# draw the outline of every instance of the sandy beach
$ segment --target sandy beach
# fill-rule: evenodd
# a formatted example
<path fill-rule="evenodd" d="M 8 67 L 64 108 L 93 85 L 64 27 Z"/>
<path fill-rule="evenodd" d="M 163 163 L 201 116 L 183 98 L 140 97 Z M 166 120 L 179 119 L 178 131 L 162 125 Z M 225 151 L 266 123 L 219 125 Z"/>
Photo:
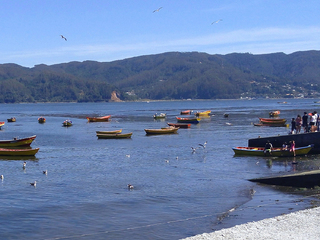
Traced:
<path fill-rule="evenodd" d="M 234 226 L 234 227 L 224 229 L 210 233 L 206 233 L 183 239 L 186 240 L 219 240 L 250 239 L 254 240 L 271 239 L 275 240 L 286 239 L 294 240 L 311 239 L 320 239 L 320 230 L 319 226 L 320 216 L 320 207 L 304 210 L 303 210 L 288 214 L 282 215 L 276 217 Z"/>

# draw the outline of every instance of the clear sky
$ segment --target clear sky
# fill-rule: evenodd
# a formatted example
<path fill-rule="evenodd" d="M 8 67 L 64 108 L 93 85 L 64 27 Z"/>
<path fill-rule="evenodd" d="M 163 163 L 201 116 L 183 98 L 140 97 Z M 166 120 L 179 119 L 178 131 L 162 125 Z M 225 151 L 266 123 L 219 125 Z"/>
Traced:
<path fill-rule="evenodd" d="M 0 0 L 0 63 L 15 63 L 23 66 L 30 67 L 39 64 L 51 64 L 90 60 L 105 62 L 144 55 L 155 54 L 173 51 L 186 52 L 196 51 L 212 54 L 224 54 L 236 52 L 240 53 L 249 52 L 253 54 L 259 54 L 279 52 L 289 53 L 300 51 L 320 49 L 320 0 L 314 0 L 167 0 L 40 0 Z M 66 36 L 66 42 L 60 35 Z"/>

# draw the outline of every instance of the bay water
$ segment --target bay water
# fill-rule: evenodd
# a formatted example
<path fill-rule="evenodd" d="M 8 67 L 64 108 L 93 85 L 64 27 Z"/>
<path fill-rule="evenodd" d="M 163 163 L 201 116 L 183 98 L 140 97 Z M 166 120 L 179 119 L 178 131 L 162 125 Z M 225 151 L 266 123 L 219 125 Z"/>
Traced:
<path fill-rule="evenodd" d="M 297 165 L 292 165 L 293 158 L 236 157 L 231 147 L 240 146 L 247 146 L 249 138 L 288 134 L 290 128 L 282 127 L 257 127 L 252 124 L 258 122 L 260 117 L 267 117 L 270 111 L 281 110 L 280 118 L 286 118 L 289 124 L 291 119 L 304 112 L 319 111 L 320 107 L 316 99 L 259 99 L 253 100 L 161 101 L 105 103 L 48 103 L 0 104 L 0 121 L 6 122 L 0 133 L 0 140 L 38 135 L 31 147 L 40 149 L 35 157 L 10 157 L 0 156 L 0 175 L 4 175 L 4 179 L 0 182 L 0 239 L 179 239 L 247 222 L 274 216 L 310 207 L 315 200 L 303 190 L 262 185 L 248 181 L 248 179 L 307 170 L 319 169 L 320 159 L 318 155 L 296 157 Z M 199 111 L 212 110 L 212 116 L 201 119 L 200 124 L 192 124 L 191 129 L 179 129 L 177 134 L 146 136 L 144 129 L 166 127 L 168 122 L 176 123 L 176 116 L 180 116 L 180 111 L 188 109 Z M 133 132 L 132 139 L 97 139 L 95 132 L 122 129 L 123 133 Z M 111 122 L 88 123 L 86 117 L 111 115 Z M 153 120 L 153 114 L 162 112 L 167 114 L 166 120 Z M 67 119 L 73 120 L 73 127 L 62 127 L 62 122 Z M 40 125 L 36 120 L 41 116 L 46 117 L 46 123 Z M 13 116 L 18 121 L 11 123 L 5 121 Z M 29 184 L 37 180 L 36 188 Z M 127 184 L 132 184 L 134 189 L 128 189 Z M 24 161 L 28 162 L 26 168 L 22 167 Z M 206 148 L 200 146 L 207 141 Z M 191 147 L 198 148 L 193 153 Z M 228 118 L 223 117 L 225 113 L 229 114 Z M 42 174 L 45 169 L 49 174 Z"/>

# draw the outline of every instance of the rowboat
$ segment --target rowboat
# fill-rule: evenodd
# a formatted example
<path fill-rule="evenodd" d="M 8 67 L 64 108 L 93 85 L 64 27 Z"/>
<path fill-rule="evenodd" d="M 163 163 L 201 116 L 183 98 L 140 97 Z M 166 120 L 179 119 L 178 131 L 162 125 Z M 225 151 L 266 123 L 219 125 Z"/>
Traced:
<path fill-rule="evenodd" d="M 39 123 L 45 123 L 46 119 L 47 118 L 41 117 L 39 117 L 38 120 Z"/>
<path fill-rule="evenodd" d="M 259 122 L 261 123 L 255 123 L 252 125 L 257 126 L 261 126 L 276 127 L 288 127 L 288 124 L 284 123 L 263 123 Z"/>
<path fill-rule="evenodd" d="M 260 122 L 261 123 L 266 124 L 264 123 L 271 124 L 285 124 L 286 120 L 287 119 L 277 118 L 259 118 Z"/>
<path fill-rule="evenodd" d="M 236 155 L 256 156 L 265 156 L 264 151 L 264 147 L 234 147 L 233 150 Z M 292 157 L 294 156 L 294 152 L 288 150 L 284 150 L 281 148 L 273 148 L 271 152 L 271 155 L 268 154 L 267 156 L 270 156 L 275 157 L 273 156 L 280 157 Z M 308 154 L 313 147 L 313 145 L 309 145 L 307 146 L 295 148 L 295 155 L 304 155 Z"/>
<path fill-rule="evenodd" d="M 107 115 L 109 116 L 97 117 L 87 117 L 88 122 L 105 122 L 110 120 L 111 115 Z"/>
<path fill-rule="evenodd" d="M 189 115 L 194 111 L 190 110 L 184 110 L 186 111 L 181 111 L 180 114 L 183 115 Z"/>
<path fill-rule="evenodd" d="M 210 116 L 208 115 L 212 112 L 209 110 L 208 111 L 198 112 L 195 113 L 196 116 Z"/>
<path fill-rule="evenodd" d="M 14 117 L 7 119 L 8 122 L 16 122 L 16 118 Z"/>
<path fill-rule="evenodd" d="M 2 127 L 3 126 L 5 125 L 5 122 L 0 122 L 0 131 Z"/>
<path fill-rule="evenodd" d="M 127 138 L 131 138 L 132 134 L 132 131 L 131 133 L 121 133 L 107 134 L 103 134 L 97 133 L 97 136 L 100 140 L 101 138 L 106 139 L 114 139 Z"/>
<path fill-rule="evenodd" d="M 177 121 L 180 123 L 195 123 L 195 124 L 199 123 L 201 119 L 199 118 L 184 118 L 176 117 Z"/>
<path fill-rule="evenodd" d="M 177 133 L 177 132 L 179 128 L 171 127 L 167 127 L 169 128 L 155 129 L 144 129 L 147 135 L 151 135 L 164 134 L 173 134 Z"/>
<path fill-rule="evenodd" d="M 62 123 L 64 127 L 69 127 L 73 125 L 73 124 L 71 120 L 66 120 Z"/>
<path fill-rule="evenodd" d="M 159 113 L 161 114 L 155 113 L 157 114 L 153 115 L 153 118 L 156 119 L 161 119 L 166 118 L 166 114 L 164 113 Z"/>
<path fill-rule="evenodd" d="M 33 141 L 36 137 L 36 135 L 26 138 L 18 139 L 19 138 L 14 138 L 11 140 L 0 140 L 0 147 L 16 147 L 21 146 L 25 147 L 30 146 Z"/>
<path fill-rule="evenodd" d="M 108 131 L 96 131 L 97 134 L 112 134 L 121 133 L 122 131 L 122 129 L 118 130 Z"/>
<path fill-rule="evenodd" d="M 0 156 L 34 156 L 39 150 L 39 148 L 31 149 L 12 149 L 0 148 Z"/>
<path fill-rule="evenodd" d="M 280 111 L 273 111 L 269 112 L 269 114 L 270 117 L 275 117 L 279 115 L 280 113 Z"/>
<path fill-rule="evenodd" d="M 191 127 L 191 123 L 166 123 L 170 126 L 181 128 L 190 128 Z"/>

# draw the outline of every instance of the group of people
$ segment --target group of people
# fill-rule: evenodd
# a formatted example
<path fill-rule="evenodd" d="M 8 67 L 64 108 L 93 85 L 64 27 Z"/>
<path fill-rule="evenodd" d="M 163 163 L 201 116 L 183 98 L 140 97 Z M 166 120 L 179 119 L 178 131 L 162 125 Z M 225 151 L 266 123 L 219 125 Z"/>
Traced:
<path fill-rule="evenodd" d="M 282 151 L 288 151 L 293 152 L 293 155 L 296 156 L 295 151 L 295 141 L 293 140 L 289 142 L 289 143 L 288 145 L 285 141 L 285 143 L 283 143 L 282 147 Z M 266 145 L 265 143 L 264 153 L 265 157 L 267 155 L 272 155 L 273 146 L 271 142 L 269 141 L 267 141 Z"/>
<path fill-rule="evenodd" d="M 320 115 L 316 113 L 318 112 L 316 111 L 312 112 L 314 113 L 310 113 L 304 112 L 304 114 L 301 118 L 301 115 L 297 115 L 297 117 L 296 118 L 292 118 L 291 123 L 291 134 L 298 133 L 300 133 L 302 128 L 303 128 L 304 132 L 315 132 L 319 131 Z"/>

